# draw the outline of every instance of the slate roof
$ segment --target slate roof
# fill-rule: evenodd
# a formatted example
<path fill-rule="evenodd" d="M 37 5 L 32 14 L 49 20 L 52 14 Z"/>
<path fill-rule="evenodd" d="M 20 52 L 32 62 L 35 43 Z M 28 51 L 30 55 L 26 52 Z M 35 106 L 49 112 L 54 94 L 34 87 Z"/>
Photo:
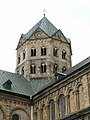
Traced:
<path fill-rule="evenodd" d="M 39 89 L 42 89 L 45 85 L 49 83 L 51 81 L 45 80 L 41 79 L 43 80 L 31 80 L 29 81 L 25 79 L 22 75 L 18 75 L 18 74 L 5 71 L 1 70 L 0 71 L 0 90 L 1 90 L 14 93 L 27 96 L 31 96 L 37 92 L 41 90 Z M 5 88 L 3 84 L 7 82 L 9 79 L 12 83 L 11 86 L 11 90 Z"/>
<path fill-rule="evenodd" d="M 63 73 L 67 74 L 65 75 L 67 75 L 71 74 L 80 69 L 83 67 L 85 67 L 85 65 L 90 64 L 90 56 L 88 57 L 77 64 Z"/>
<path fill-rule="evenodd" d="M 29 39 L 27 38 L 31 37 L 32 34 L 39 28 L 42 30 L 50 37 L 59 30 L 45 17 L 43 17 L 36 25 L 25 34 L 23 34 L 23 38 L 25 39 Z"/>

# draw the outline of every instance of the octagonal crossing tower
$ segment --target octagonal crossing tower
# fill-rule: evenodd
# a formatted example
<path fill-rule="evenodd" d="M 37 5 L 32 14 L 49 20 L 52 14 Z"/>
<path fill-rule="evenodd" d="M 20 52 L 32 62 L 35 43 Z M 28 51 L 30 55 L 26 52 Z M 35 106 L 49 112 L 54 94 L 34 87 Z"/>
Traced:
<path fill-rule="evenodd" d="M 44 16 L 36 25 L 25 34 L 22 34 L 20 38 L 19 42 L 16 49 L 17 50 L 16 67 L 16 73 L 21 74 L 28 80 L 46 79 L 51 80 L 53 79 L 55 72 L 63 72 L 70 68 L 71 66 L 71 54 L 72 56 L 71 44 L 70 39 L 67 39 L 64 35 L 60 29 L 59 30 Z"/>

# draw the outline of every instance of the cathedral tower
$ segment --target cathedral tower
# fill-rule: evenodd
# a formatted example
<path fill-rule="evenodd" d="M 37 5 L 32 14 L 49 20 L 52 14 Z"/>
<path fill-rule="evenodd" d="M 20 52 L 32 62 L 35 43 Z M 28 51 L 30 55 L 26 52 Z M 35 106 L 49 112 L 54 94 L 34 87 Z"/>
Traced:
<path fill-rule="evenodd" d="M 67 39 L 61 31 L 62 30 L 59 30 L 44 16 L 36 25 L 25 34 L 22 34 L 20 38 L 19 42 L 16 49 L 17 51 L 17 58 L 16 69 L 16 73 L 18 73 L 24 75 L 25 78 L 29 80 L 36 79 L 49 79 L 47 80 L 53 79 L 54 75 L 56 71 L 61 72 L 63 72 L 71 67 L 71 53 L 72 55 L 70 39 Z"/>

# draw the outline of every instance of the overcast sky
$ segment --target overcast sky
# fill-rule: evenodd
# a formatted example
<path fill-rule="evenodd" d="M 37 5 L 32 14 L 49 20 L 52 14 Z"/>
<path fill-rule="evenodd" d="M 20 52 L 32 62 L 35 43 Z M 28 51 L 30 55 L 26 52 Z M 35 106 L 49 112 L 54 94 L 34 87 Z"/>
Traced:
<path fill-rule="evenodd" d="M 15 50 L 18 43 L 20 37 L 22 33 L 27 33 L 43 16 L 43 11 L 45 8 L 46 12 L 46 16 L 58 29 L 62 29 L 61 30 L 66 37 L 71 39 L 72 51 L 73 55 L 72 56 L 72 64 L 74 65 L 86 58 L 90 55 L 89 51 L 90 49 L 89 45 L 90 43 L 90 0 L 0 0 L 0 69 L 12 72 L 15 72 L 16 64 L 16 50 Z"/>

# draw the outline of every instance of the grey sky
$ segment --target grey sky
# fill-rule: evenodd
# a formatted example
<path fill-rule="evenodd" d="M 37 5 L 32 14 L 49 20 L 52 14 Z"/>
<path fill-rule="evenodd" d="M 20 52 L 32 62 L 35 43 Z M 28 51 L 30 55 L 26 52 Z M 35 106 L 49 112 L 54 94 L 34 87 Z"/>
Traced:
<path fill-rule="evenodd" d="M 46 17 L 59 29 L 63 32 L 66 37 L 71 39 L 72 49 L 73 56 L 72 57 L 72 62 L 74 66 L 76 64 L 90 55 L 89 52 L 90 46 L 89 48 L 90 34 L 90 0 L 36 0 L 0 0 L 0 69 L 13 72 L 15 71 L 16 63 L 16 51 L 15 49 L 18 43 L 20 37 L 22 33 L 25 33 L 29 31 L 43 16 L 43 10 L 45 7 L 46 11 Z"/>

